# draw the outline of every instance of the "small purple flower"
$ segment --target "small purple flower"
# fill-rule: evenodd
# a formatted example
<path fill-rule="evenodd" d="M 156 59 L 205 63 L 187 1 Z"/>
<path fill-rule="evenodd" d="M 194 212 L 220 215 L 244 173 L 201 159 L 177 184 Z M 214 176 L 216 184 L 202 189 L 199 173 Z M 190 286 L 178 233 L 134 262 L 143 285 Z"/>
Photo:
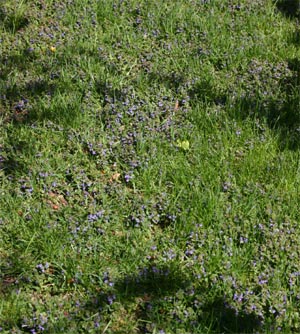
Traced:
<path fill-rule="evenodd" d="M 155 274 L 159 274 L 160 273 L 159 269 L 155 266 L 152 267 L 152 272 Z"/>
<path fill-rule="evenodd" d="M 44 264 L 38 264 L 36 267 L 36 269 L 39 271 L 37 272 L 44 273 L 45 269 L 43 265 Z"/>
<path fill-rule="evenodd" d="M 168 251 L 164 251 L 164 257 L 165 255 L 167 259 L 171 260 L 175 258 L 176 256 L 176 254 L 173 249 L 169 249 Z"/>
<path fill-rule="evenodd" d="M 261 276 L 263 275 L 259 275 L 258 280 L 259 278 L 258 283 L 261 285 L 263 285 L 268 283 L 268 279 L 266 279 L 266 277 Z"/>
<path fill-rule="evenodd" d="M 235 301 L 242 302 L 243 301 L 243 297 L 244 297 L 243 293 L 239 294 L 238 293 L 234 293 L 233 300 Z"/>
<path fill-rule="evenodd" d="M 94 214 L 89 214 L 87 218 L 88 222 L 92 223 L 93 222 L 94 222 L 102 218 L 104 213 L 104 210 L 101 210 L 99 211 Z"/>
<path fill-rule="evenodd" d="M 116 298 L 116 297 L 114 294 L 112 295 L 107 296 L 107 301 L 109 305 L 112 305 L 114 301 Z"/>
<path fill-rule="evenodd" d="M 128 183 L 133 177 L 132 173 L 128 173 L 126 174 L 125 174 L 124 178 L 126 183 Z"/>
<path fill-rule="evenodd" d="M 239 242 L 240 240 L 240 244 L 243 244 L 248 242 L 248 238 L 241 236 Z"/>
<path fill-rule="evenodd" d="M 193 255 L 194 251 L 193 249 L 189 249 L 185 251 L 185 255 L 188 256 L 189 256 Z"/>
<path fill-rule="evenodd" d="M 97 220 L 99 218 L 94 214 L 89 214 L 88 217 L 87 216 L 89 222 L 93 222 Z"/>
<path fill-rule="evenodd" d="M 224 182 L 222 186 L 223 190 L 223 192 L 226 192 L 230 190 L 231 186 L 232 186 L 230 182 Z"/>

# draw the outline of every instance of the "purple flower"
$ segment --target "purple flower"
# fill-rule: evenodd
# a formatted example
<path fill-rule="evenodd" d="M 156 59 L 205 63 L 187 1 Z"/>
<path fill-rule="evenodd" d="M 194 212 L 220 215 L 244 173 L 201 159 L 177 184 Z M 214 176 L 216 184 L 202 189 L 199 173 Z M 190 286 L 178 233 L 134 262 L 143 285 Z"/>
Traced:
<path fill-rule="evenodd" d="M 155 266 L 152 267 L 152 272 L 155 274 L 159 274 L 160 273 L 159 269 Z"/>
<path fill-rule="evenodd" d="M 124 178 L 126 183 L 128 183 L 133 177 L 132 173 L 128 173 L 126 174 L 125 174 Z"/>
<path fill-rule="evenodd" d="M 267 284 L 268 283 L 268 279 L 267 279 L 261 275 L 259 275 L 258 279 L 259 277 L 258 283 L 261 285 Z"/>
<path fill-rule="evenodd" d="M 185 251 L 185 255 L 188 256 L 189 256 L 193 255 L 194 251 L 193 249 L 189 249 Z"/>
<path fill-rule="evenodd" d="M 94 214 L 89 214 L 87 218 L 88 222 L 92 223 L 93 222 L 94 222 L 102 218 L 104 213 L 104 210 L 101 210 L 99 211 Z"/>
<path fill-rule="evenodd" d="M 114 295 L 110 295 L 108 296 L 107 297 L 107 301 L 109 305 L 112 305 L 113 303 L 116 298 L 116 296 Z"/>
<path fill-rule="evenodd" d="M 44 268 L 43 264 L 38 264 L 36 267 L 36 270 L 37 268 L 38 272 L 43 273 L 45 272 L 45 268 Z"/>
<path fill-rule="evenodd" d="M 233 300 L 240 302 L 242 302 L 244 297 L 243 293 L 239 294 L 235 293 L 233 297 Z"/>
<path fill-rule="evenodd" d="M 247 243 L 248 242 L 248 238 L 241 236 L 239 241 L 240 241 L 241 244 Z"/>

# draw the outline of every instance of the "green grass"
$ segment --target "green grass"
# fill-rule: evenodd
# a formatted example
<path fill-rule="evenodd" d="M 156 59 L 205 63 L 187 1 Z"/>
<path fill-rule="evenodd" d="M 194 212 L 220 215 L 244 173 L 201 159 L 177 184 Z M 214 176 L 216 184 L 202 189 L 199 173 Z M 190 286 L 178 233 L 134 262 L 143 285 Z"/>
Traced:
<path fill-rule="evenodd" d="M 251 333 L 298 332 L 300 325 L 299 305 L 300 301 L 299 166 L 300 88 L 299 7 L 297 1 L 245 0 L 169 1 L 105 1 L 1 0 L 0 5 L 0 328 L 0 333 Z"/>

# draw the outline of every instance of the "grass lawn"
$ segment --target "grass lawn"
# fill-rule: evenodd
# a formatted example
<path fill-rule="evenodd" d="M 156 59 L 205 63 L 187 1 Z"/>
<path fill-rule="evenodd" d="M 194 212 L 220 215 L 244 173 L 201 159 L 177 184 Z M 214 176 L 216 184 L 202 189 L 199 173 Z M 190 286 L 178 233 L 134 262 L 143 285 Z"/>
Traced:
<path fill-rule="evenodd" d="M 225 333 L 295 333 L 300 331 L 300 60 L 300 7 L 297 0 L 142 0 L 0 0 L 0 333 L 61 333 L 152 334 Z"/>

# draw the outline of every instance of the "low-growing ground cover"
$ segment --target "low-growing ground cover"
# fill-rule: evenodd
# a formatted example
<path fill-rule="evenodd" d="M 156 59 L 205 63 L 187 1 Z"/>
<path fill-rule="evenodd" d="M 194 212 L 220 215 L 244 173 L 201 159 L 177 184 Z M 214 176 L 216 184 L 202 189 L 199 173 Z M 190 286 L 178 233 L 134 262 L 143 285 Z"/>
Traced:
<path fill-rule="evenodd" d="M 150 1 L 121 0 L 4 1 L 0 5 L 0 289 L 0 333 L 237 333 L 298 332 L 300 324 L 299 144 L 299 52 L 298 7 L 296 1 L 246 0 Z"/>

